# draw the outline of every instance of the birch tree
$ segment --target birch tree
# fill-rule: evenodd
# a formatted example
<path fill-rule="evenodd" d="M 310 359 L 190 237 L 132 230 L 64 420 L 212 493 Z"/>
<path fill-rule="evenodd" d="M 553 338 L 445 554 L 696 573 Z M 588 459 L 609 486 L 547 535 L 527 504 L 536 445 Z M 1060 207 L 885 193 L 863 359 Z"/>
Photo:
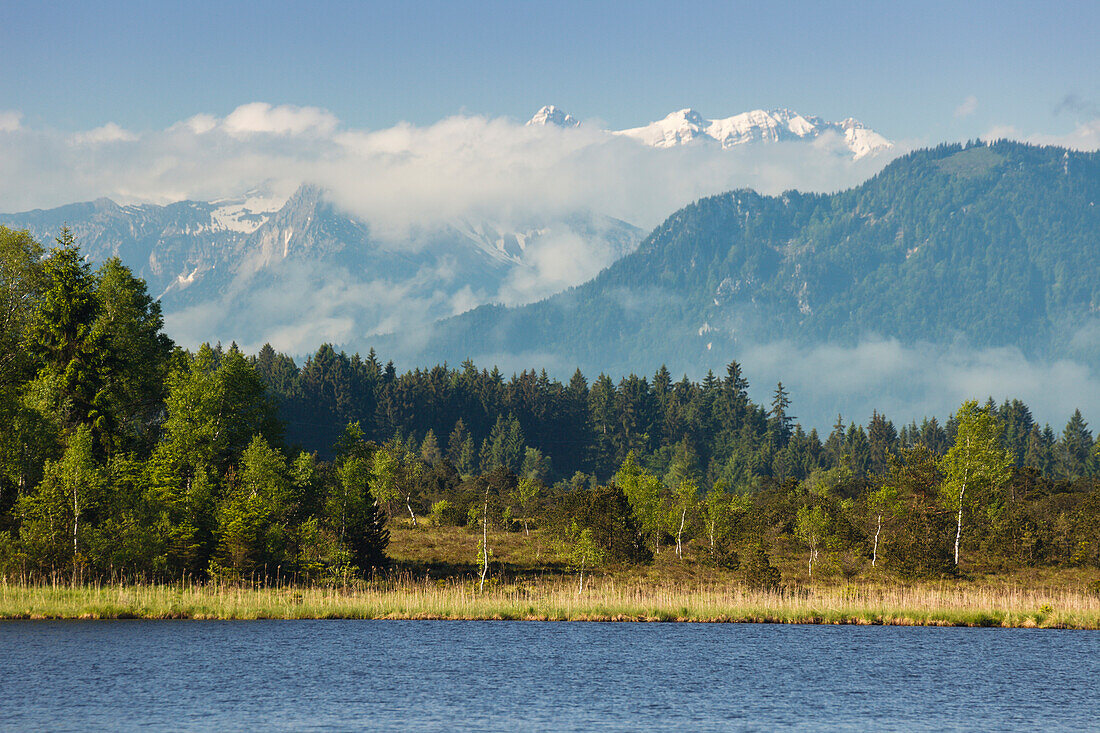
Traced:
<path fill-rule="evenodd" d="M 483 534 L 479 542 L 478 551 L 478 561 L 480 568 L 480 577 L 479 592 L 483 592 L 488 570 L 489 564 L 491 560 L 492 552 L 488 545 L 487 537 L 488 511 L 489 483 L 486 482 L 483 500 L 483 504 L 481 515 Z"/>
<path fill-rule="evenodd" d="M 58 568 L 66 564 L 71 566 L 75 578 L 84 561 L 85 537 L 87 533 L 85 522 L 101 501 L 106 488 L 105 474 L 94 458 L 93 437 L 88 426 L 80 426 L 75 431 L 63 456 L 57 462 L 46 462 L 43 479 L 36 490 L 20 498 L 14 512 L 21 520 L 20 537 L 30 556 L 38 560 L 44 569 L 48 567 Z"/>
<path fill-rule="evenodd" d="M 386 445 L 376 450 L 372 460 L 369 483 L 370 493 L 379 504 L 385 507 L 389 518 L 393 518 L 395 514 L 394 506 L 400 500 L 399 481 L 400 465 L 397 455 Z"/>
<path fill-rule="evenodd" d="M 796 519 L 795 533 L 799 540 L 806 544 L 809 550 L 808 571 L 811 582 L 813 567 L 819 556 L 819 549 L 825 540 L 828 524 L 828 514 L 819 506 L 812 507 L 802 506 L 798 511 Z"/>
<path fill-rule="evenodd" d="M 1013 460 L 999 444 L 998 428 L 995 418 L 988 409 L 980 407 L 976 401 L 971 400 L 963 403 L 955 416 L 957 426 L 955 443 L 939 463 L 946 478 L 941 487 L 941 501 L 948 510 L 955 512 L 957 517 L 954 547 L 954 564 L 958 567 L 964 512 L 968 501 L 972 502 L 983 493 L 1000 487 L 1011 478 Z"/>
<path fill-rule="evenodd" d="M 868 496 L 868 506 L 874 525 L 872 560 L 872 568 L 877 565 L 878 548 L 883 525 L 884 517 L 897 511 L 898 492 L 895 487 L 888 485 L 883 485 Z"/>
<path fill-rule="evenodd" d="M 674 492 L 672 514 L 673 523 L 679 521 L 676 530 L 676 547 L 677 557 L 682 560 L 682 540 L 689 513 L 694 512 L 698 501 L 698 488 L 692 480 L 681 480 Z"/>
<path fill-rule="evenodd" d="M 571 533 L 575 538 L 571 554 L 571 564 L 579 571 L 578 595 L 582 594 L 584 587 L 584 575 L 585 569 L 595 566 L 603 561 L 604 555 L 602 548 L 596 543 L 592 530 L 588 527 L 580 531 L 574 521 Z"/>
<path fill-rule="evenodd" d="M 661 481 L 637 464 L 633 450 L 627 456 L 619 471 L 615 475 L 615 482 L 622 490 L 631 506 L 643 534 L 654 541 L 654 554 L 659 556 L 661 535 L 663 531 L 661 504 Z"/>
<path fill-rule="evenodd" d="M 534 500 L 536 499 L 539 491 L 539 483 L 535 479 L 525 476 L 520 478 L 511 493 L 510 498 L 521 514 L 525 535 L 530 536 L 528 523 Z"/>

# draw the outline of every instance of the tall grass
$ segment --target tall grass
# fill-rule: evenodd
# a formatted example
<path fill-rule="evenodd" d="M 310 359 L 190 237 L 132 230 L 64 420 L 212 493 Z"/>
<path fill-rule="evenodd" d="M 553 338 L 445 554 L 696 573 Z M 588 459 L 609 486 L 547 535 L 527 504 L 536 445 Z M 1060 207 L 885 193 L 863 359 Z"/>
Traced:
<path fill-rule="evenodd" d="M 109 618 L 194 619 L 506 619 L 596 621 L 667 621 L 982 626 L 1100 629 L 1100 596 L 1072 588 L 976 587 L 944 582 L 912 586 L 866 585 L 804 589 L 772 593 L 750 590 L 740 585 L 648 584 L 601 579 L 579 593 L 573 579 L 561 578 L 495 586 L 480 594 L 473 583 L 455 580 L 433 581 L 403 577 L 362 584 L 359 588 L 280 586 L 270 587 L 223 586 L 182 582 L 173 585 L 121 584 L 84 585 L 0 583 L 0 619 L 84 619 Z"/>

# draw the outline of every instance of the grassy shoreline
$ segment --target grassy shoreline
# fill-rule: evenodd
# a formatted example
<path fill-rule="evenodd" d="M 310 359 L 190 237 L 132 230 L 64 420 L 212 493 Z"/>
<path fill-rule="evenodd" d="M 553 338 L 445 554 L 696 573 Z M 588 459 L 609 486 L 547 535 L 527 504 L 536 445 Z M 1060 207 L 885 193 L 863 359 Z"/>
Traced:
<path fill-rule="evenodd" d="M 824 587 L 781 593 L 754 592 L 739 586 L 642 585 L 601 579 L 578 595 L 576 583 L 561 579 L 492 587 L 480 593 L 471 582 L 391 581 L 356 589 L 295 587 L 255 588 L 205 585 L 54 585 L 0 584 L 0 619 L 415 619 L 586 621 L 654 621 L 941 626 L 1100 629 L 1100 597 L 1066 588 L 972 587 L 944 584 L 904 587 L 877 585 Z"/>

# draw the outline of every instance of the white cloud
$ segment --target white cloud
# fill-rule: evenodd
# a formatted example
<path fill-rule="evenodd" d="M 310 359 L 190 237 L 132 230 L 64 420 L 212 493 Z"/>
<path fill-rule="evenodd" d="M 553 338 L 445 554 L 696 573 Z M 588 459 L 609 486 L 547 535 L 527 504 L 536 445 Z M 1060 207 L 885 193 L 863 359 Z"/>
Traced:
<path fill-rule="evenodd" d="M 214 129 L 218 124 L 218 119 L 212 115 L 200 113 L 178 124 L 185 127 L 197 135 L 201 135 Z"/>
<path fill-rule="evenodd" d="M 22 114 L 20 111 L 12 110 L 0 110 L 0 132 L 13 132 L 19 130 L 21 126 Z"/>
<path fill-rule="evenodd" d="M 227 116 L 222 123 L 223 128 L 232 136 L 245 136 L 257 133 L 266 133 L 278 135 L 300 135 L 308 132 L 323 135 L 331 134 L 338 124 L 337 119 L 330 112 L 314 107 L 299 107 L 292 105 L 273 106 L 266 103 L 256 102 L 240 106 Z"/>
<path fill-rule="evenodd" d="M 495 299 L 506 305 L 517 305 L 536 301 L 592 278 L 624 253 L 615 251 L 611 247 L 597 247 L 598 242 L 571 231 L 561 232 L 550 232 L 531 241 L 524 252 L 521 266 L 512 269 Z"/>
<path fill-rule="evenodd" d="M 790 412 L 806 429 L 817 428 L 823 440 L 840 414 L 845 423 L 866 424 L 875 410 L 891 419 L 897 428 L 935 416 L 942 422 L 967 399 L 1023 400 L 1039 424 L 1048 423 L 1058 432 L 1076 408 L 1093 424 L 1100 420 L 1100 376 L 1082 359 L 1031 359 L 1014 348 L 983 348 L 925 343 L 903 344 L 897 340 L 871 337 L 852 345 L 801 346 L 786 340 L 745 344 L 732 354 L 708 353 L 687 363 L 667 364 L 675 377 L 685 373 L 700 380 L 709 368 L 721 376 L 727 363 L 736 358 L 750 383 L 749 396 L 759 404 L 770 405 L 777 382 L 782 382 L 792 401 Z M 505 373 L 533 368 L 546 368 L 558 379 L 568 379 L 578 363 L 557 352 L 470 354 L 479 367 L 500 366 Z M 424 365 L 404 356 L 422 349 L 426 338 L 420 332 L 406 335 L 407 341 L 396 343 L 401 369 Z M 651 376 L 661 364 L 632 364 L 633 372 Z M 588 364 L 583 373 L 593 379 L 599 370 Z M 611 376 L 617 381 L 623 374 L 612 369 Z"/>
<path fill-rule="evenodd" d="M 108 196 L 124 202 L 166 203 L 186 198 L 207 199 L 237 195 L 261 183 L 286 196 L 305 180 L 329 189 L 335 202 L 370 222 L 375 232 L 388 232 L 398 240 L 407 229 L 461 218 L 523 220 L 586 209 L 621 218 L 644 228 L 658 224 L 667 214 L 701 196 L 743 186 L 774 194 L 788 188 L 828 191 L 854 185 L 880 169 L 888 156 L 855 161 L 824 140 L 812 145 L 793 142 L 729 150 L 717 155 L 701 147 L 658 150 L 587 127 L 568 130 L 528 126 L 506 119 L 459 115 L 425 126 L 403 124 L 375 131 L 344 127 L 330 112 L 316 108 L 251 103 L 238 107 L 223 118 L 201 113 L 164 129 L 135 133 L 113 123 L 75 136 L 22 126 L 0 139 L 0 207 L 10 212 Z"/>
<path fill-rule="evenodd" d="M 954 111 L 954 117 L 958 119 L 968 117 L 972 115 L 977 111 L 979 104 L 977 97 L 973 95 L 968 95 L 963 101 Z"/>
<path fill-rule="evenodd" d="M 133 142 L 138 139 L 136 134 L 123 128 L 114 122 L 110 122 L 102 126 L 88 131 L 75 133 L 70 139 L 73 144 L 79 146 L 94 146 L 106 143 Z"/>
<path fill-rule="evenodd" d="M 1082 123 L 1078 123 L 1072 132 L 1061 134 L 1050 134 L 1038 133 L 1026 134 L 1014 126 L 1008 125 L 995 126 L 982 136 L 983 140 L 989 141 L 1001 139 L 1011 139 L 1041 145 L 1054 145 L 1081 151 L 1093 151 L 1100 150 L 1100 117 Z"/>
<path fill-rule="evenodd" d="M 1014 348 L 974 348 L 921 343 L 906 345 L 894 339 L 871 339 L 852 346 L 828 345 L 801 348 L 788 342 L 750 345 L 738 357 L 756 387 L 754 394 L 758 400 L 770 399 L 769 389 L 780 379 L 791 392 L 796 414 L 807 424 L 825 429 L 840 412 L 847 421 L 866 422 L 874 408 L 897 421 L 921 420 L 924 416 L 945 418 L 967 399 L 1021 399 L 1031 407 L 1037 419 L 1060 427 L 1076 407 L 1100 419 L 1100 379 L 1085 363 L 1072 359 L 1043 360 L 1030 358 Z"/>

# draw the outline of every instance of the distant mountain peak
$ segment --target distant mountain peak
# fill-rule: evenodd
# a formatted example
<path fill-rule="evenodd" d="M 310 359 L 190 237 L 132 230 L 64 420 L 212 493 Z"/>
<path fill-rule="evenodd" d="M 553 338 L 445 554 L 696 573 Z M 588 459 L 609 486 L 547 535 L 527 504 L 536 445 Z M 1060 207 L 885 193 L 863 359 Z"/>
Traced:
<path fill-rule="evenodd" d="M 573 128 L 579 126 L 580 122 L 576 118 L 554 105 L 543 106 L 526 124 L 528 126 L 555 126 L 565 128 Z"/>
<path fill-rule="evenodd" d="M 894 143 L 851 117 L 839 122 L 829 122 L 814 116 L 805 116 L 784 107 L 770 110 L 756 109 L 726 118 L 708 119 L 692 108 L 684 108 L 648 125 L 611 132 L 615 134 L 632 138 L 650 146 L 664 148 L 699 142 L 717 142 L 724 149 L 751 142 L 774 142 L 813 139 L 830 132 L 840 135 L 849 149 L 857 159 L 881 150 L 892 148 Z"/>

